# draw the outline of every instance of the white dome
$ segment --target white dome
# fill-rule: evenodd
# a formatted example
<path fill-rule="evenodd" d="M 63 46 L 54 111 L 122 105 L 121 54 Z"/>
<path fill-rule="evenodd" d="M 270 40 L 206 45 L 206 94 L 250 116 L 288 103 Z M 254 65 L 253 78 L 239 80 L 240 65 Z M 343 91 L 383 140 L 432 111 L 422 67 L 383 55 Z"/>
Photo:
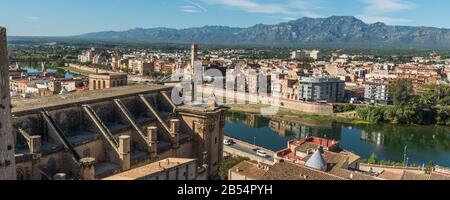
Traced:
<path fill-rule="evenodd" d="M 321 154 L 321 151 L 319 150 L 317 150 L 308 160 L 305 165 L 308 167 L 319 170 L 325 171 L 327 169 L 327 165 L 324 159 Z"/>

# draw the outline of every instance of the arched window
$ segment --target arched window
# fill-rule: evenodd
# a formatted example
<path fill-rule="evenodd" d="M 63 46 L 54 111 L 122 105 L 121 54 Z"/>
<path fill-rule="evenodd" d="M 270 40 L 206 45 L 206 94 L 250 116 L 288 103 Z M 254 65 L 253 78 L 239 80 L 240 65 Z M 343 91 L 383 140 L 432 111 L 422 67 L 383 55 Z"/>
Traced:
<path fill-rule="evenodd" d="M 107 88 L 106 87 L 106 81 L 103 81 L 103 89 Z"/>
<path fill-rule="evenodd" d="M 97 84 L 96 80 L 93 80 L 93 89 L 96 90 L 97 88 Z"/>

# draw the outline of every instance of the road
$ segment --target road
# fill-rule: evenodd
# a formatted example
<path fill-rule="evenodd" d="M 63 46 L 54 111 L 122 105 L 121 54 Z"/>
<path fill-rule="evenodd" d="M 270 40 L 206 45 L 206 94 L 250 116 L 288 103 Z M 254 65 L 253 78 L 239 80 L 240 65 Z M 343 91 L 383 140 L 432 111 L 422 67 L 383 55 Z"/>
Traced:
<path fill-rule="evenodd" d="M 246 143 L 242 141 L 231 138 L 234 142 L 236 142 L 232 145 L 228 146 L 229 145 L 224 145 L 224 151 L 225 153 L 243 157 L 247 157 L 251 159 L 251 160 L 258 161 L 262 162 L 266 164 L 273 165 L 274 161 L 274 152 Z M 268 154 L 268 157 L 264 158 L 257 155 L 255 149 L 260 149 L 264 151 Z M 231 139 L 227 137 L 226 137 L 224 138 L 227 139 Z"/>

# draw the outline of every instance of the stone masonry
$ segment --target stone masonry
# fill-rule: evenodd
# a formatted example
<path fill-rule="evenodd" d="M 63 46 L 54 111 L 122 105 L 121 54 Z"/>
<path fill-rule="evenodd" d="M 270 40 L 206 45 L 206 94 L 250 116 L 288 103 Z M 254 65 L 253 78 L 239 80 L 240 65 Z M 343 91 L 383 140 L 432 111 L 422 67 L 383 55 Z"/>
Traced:
<path fill-rule="evenodd" d="M 6 29 L 0 26 L 0 180 L 11 180 L 16 179 L 15 160 L 14 154 L 13 133 L 11 122 L 11 103 L 8 72 L 9 72 L 7 57 L 8 55 L 7 50 Z"/>

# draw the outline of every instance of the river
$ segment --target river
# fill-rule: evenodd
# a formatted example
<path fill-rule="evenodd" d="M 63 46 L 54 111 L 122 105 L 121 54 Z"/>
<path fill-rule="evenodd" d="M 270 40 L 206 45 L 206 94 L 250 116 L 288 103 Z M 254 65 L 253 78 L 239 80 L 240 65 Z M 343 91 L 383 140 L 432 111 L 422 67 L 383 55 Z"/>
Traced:
<path fill-rule="evenodd" d="M 77 75 L 68 72 L 64 72 L 64 70 L 62 70 L 54 68 L 46 68 L 46 72 L 51 73 L 64 73 L 64 78 L 75 78 Z M 37 74 L 41 72 L 40 69 L 38 69 L 34 67 L 26 67 L 27 70 L 29 75 Z"/>
<path fill-rule="evenodd" d="M 431 161 L 438 166 L 450 167 L 450 127 L 422 126 L 384 125 L 352 125 L 337 123 L 306 120 L 299 120 L 289 121 L 272 118 L 268 118 L 256 115 L 249 115 L 234 113 L 228 114 L 225 127 L 225 135 L 231 137 L 274 151 L 276 151 L 286 148 L 288 141 L 309 136 L 317 136 L 330 139 L 339 140 L 341 143 L 341 147 L 354 153 L 360 156 L 364 159 L 368 159 L 371 154 L 375 153 L 379 160 L 403 162 L 405 155 L 405 146 L 406 148 L 406 156 L 408 164 L 416 164 L 418 165 L 427 164 Z"/>
<path fill-rule="evenodd" d="M 21 70 L 22 69 L 26 69 L 29 75 L 39 74 L 41 71 L 41 67 L 38 63 L 34 63 L 30 64 L 29 63 L 25 64 L 24 63 L 20 63 Z M 66 72 L 62 69 L 54 68 L 47 66 L 46 65 L 45 70 L 46 72 L 51 73 L 57 73 L 64 74 L 64 78 L 73 78 L 77 77 L 77 75 L 69 72 Z"/>

